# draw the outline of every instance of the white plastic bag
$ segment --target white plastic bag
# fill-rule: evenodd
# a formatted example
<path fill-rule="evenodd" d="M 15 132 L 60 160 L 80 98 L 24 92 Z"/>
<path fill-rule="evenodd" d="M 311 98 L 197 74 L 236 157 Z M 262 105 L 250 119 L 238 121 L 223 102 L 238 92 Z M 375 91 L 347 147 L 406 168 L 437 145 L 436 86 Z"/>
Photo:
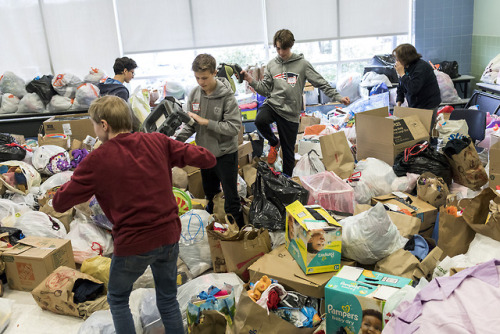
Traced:
<path fill-rule="evenodd" d="M 71 168 L 71 160 L 68 152 L 63 148 L 59 146 L 53 145 L 44 145 L 39 147 L 33 152 L 32 163 L 35 168 L 41 173 L 48 175 L 51 175 L 65 171 Z"/>
<path fill-rule="evenodd" d="M 91 67 L 88 74 L 84 77 L 84 81 L 96 85 L 105 80 L 107 76 L 105 72 L 103 70 L 96 68 Z"/>
<path fill-rule="evenodd" d="M 20 99 L 13 94 L 9 93 L 7 93 L 2 95 L 2 101 L 0 109 L 0 114 L 6 114 L 15 113 L 17 112 L 20 101 Z"/>
<path fill-rule="evenodd" d="M 65 111 L 69 111 L 73 104 L 72 99 L 62 96 L 58 95 L 54 95 L 51 100 L 47 106 L 48 111 L 51 112 Z"/>
<path fill-rule="evenodd" d="M 2 220 L 7 217 L 16 215 L 16 213 L 21 213 L 25 212 L 32 211 L 27 205 L 16 203 L 14 201 L 7 199 L 0 199 L 0 225 L 3 225 Z"/>
<path fill-rule="evenodd" d="M 498 77 L 500 73 L 500 54 L 499 54 L 493 58 L 486 67 L 481 77 L 481 81 L 485 83 L 494 84 L 498 83 Z"/>
<path fill-rule="evenodd" d="M 142 124 L 149 114 L 151 110 L 149 103 L 150 97 L 148 89 L 142 89 L 139 85 L 134 91 L 132 95 L 130 96 L 129 101 L 134 114 Z"/>
<path fill-rule="evenodd" d="M 377 203 L 373 208 L 354 216 L 348 217 L 340 221 L 342 228 L 342 255 L 349 259 L 355 260 L 361 264 L 373 264 L 382 259 L 390 255 L 395 251 L 404 247 L 408 240 L 400 235 L 397 228 L 390 219 L 382 203 Z"/>
<path fill-rule="evenodd" d="M 78 331 L 78 334 L 116 334 L 115 328 L 110 310 L 98 310 L 90 315 L 82 324 Z M 132 316 L 134 321 L 135 333 L 139 334 L 143 334 L 140 318 L 136 313 L 132 311 Z"/>
<path fill-rule="evenodd" d="M 462 119 L 463 120 L 456 120 L 438 121 L 435 127 L 438 132 L 438 140 L 440 141 L 440 145 L 444 147 L 448 141 L 455 139 L 460 139 L 464 137 L 468 137 L 469 135 L 468 131 L 469 131 L 466 121 Z"/>
<path fill-rule="evenodd" d="M 179 257 L 185 262 L 192 274 L 196 277 L 212 267 L 210 248 L 208 242 L 208 237 L 206 233 L 206 226 L 214 220 L 206 210 L 190 210 L 181 216 L 182 231 L 179 246 Z"/>
<path fill-rule="evenodd" d="M 65 238 L 67 234 L 65 226 L 59 220 L 39 211 L 30 211 L 16 214 L 13 226 L 11 226 L 22 230 L 25 236 L 35 236 L 53 238 Z"/>
<path fill-rule="evenodd" d="M 500 259 L 500 242 L 479 233 L 476 233 L 475 237 L 470 244 L 466 255 L 470 262 L 476 264 L 482 263 L 494 259 Z"/>
<path fill-rule="evenodd" d="M 163 333 L 164 329 L 163 323 L 157 306 L 156 299 L 156 294 L 155 289 L 146 289 L 145 293 L 142 296 L 142 300 L 140 304 L 140 313 L 141 323 L 143 328 L 144 334 L 148 334 Z"/>
<path fill-rule="evenodd" d="M 72 174 L 73 176 L 73 171 L 65 171 L 51 176 L 42 183 L 39 189 L 40 195 L 40 196 L 44 196 L 47 191 L 53 188 L 62 186 L 64 184 L 69 181 L 70 181 Z"/>
<path fill-rule="evenodd" d="M 460 102 L 461 100 L 455 88 L 452 80 L 449 75 L 441 71 L 435 70 L 433 71 L 436 76 L 438 84 L 440 90 L 441 100 L 442 103 L 451 103 Z"/>
<path fill-rule="evenodd" d="M 375 158 L 368 158 L 365 160 L 359 161 L 354 171 L 354 174 L 360 172 L 361 174 L 360 178 L 354 188 L 355 200 L 360 204 L 369 204 L 372 197 L 388 194 L 392 192 L 392 184 L 397 177 L 391 166 L 384 162 Z"/>
<path fill-rule="evenodd" d="M 75 98 L 72 108 L 72 110 L 84 110 L 88 109 L 93 101 L 99 97 L 100 92 L 98 87 L 90 83 L 85 83 L 80 85 L 79 85 L 76 91 Z"/>
<path fill-rule="evenodd" d="M 113 254 L 113 241 L 110 233 L 87 221 L 81 216 L 73 220 L 70 224 L 70 230 L 65 238 L 71 240 L 71 244 L 73 249 L 74 261 L 81 264 L 85 260 L 100 255 L 107 256 Z"/>
<path fill-rule="evenodd" d="M 52 79 L 52 85 L 58 94 L 70 98 L 75 98 L 76 91 L 78 86 L 82 83 L 81 79 L 74 75 L 69 73 L 65 73 L 63 74 L 59 74 Z"/>
<path fill-rule="evenodd" d="M 13 73 L 14 72 L 7 71 L 0 77 L 0 91 L 3 93 L 9 93 L 14 95 L 20 98 L 27 94 L 26 87 L 25 89 L 26 84 L 24 80 Z"/>
<path fill-rule="evenodd" d="M 238 174 L 237 188 L 239 196 L 245 198 L 247 197 L 247 184 L 241 175 Z"/>
<path fill-rule="evenodd" d="M 359 88 L 361 81 L 361 75 L 358 73 L 349 73 L 340 78 L 337 82 L 336 87 L 337 91 L 343 96 L 347 96 L 350 98 L 351 102 L 356 100 L 360 97 Z"/>
<path fill-rule="evenodd" d="M 39 187 L 41 182 L 41 177 L 37 170 L 31 165 L 25 162 L 13 160 L 9 161 L 3 162 L 0 165 L 3 165 L 11 167 L 13 166 L 17 166 L 20 168 L 26 179 L 27 184 L 26 191 L 22 191 L 6 182 L 5 178 L 0 177 L 1 182 L 4 184 L 7 189 L 18 194 L 27 195 L 33 187 Z"/>
<path fill-rule="evenodd" d="M 295 166 L 293 170 L 292 176 L 294 177 L 307 176 L 316 174 L 325 171 L 325 167 L 319 157 L 319 154 L 315 150 L 311 150 L 311 151 L 301 157 Z"/>
<path fill-rule="evenodd" d="M 393 316 L 393 311 L 404 301 L 412 301 L 420 290 L 422 290 L 429 282 L 424 278 L 422 278 L 416 287 L 412 287 L 411 285 L 407 285 L 402 288 L 397 290 L 397 291 L 387 298 L 384 306 L 384 310 L 383 319 L 385 325 Z"/>
<path fill-rule="evenodd" d="M 393 85 L 392 84 L 386 75 L 377 73 L 372 71 L 365 73 L 361 81 L 360 85 L 364 87 L 372 87 L 377 85 L 381 83 L 386 83 L 387 87 L 391 87 Z"/>
<path fill-rule="evenodd" d="M 24 96 L 20 101 L 18 106 L 17 113 L 43 113 L 45 110 L 45 106 L 41 99 L 40 98 L 36 93 L 28 93 L 24 95 Z"/>

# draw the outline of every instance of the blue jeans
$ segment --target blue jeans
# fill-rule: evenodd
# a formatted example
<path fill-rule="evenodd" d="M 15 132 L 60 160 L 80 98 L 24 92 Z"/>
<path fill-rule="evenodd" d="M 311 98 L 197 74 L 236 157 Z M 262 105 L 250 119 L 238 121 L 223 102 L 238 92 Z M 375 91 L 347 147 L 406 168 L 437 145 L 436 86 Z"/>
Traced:
<path fill-rule="evenodd" d="M 129 299 L 134 282 L 144 273 L 149 264 L 152 270 L 156 289 L 156 301 L 166 332 L 175 334 L 177 333 L 184 334 L 182 319 L 177 298 L 177 261 L 179 250 L 178 243 L 170 245 L 166 245 L 143 254 L 123 257 L 117 256 L 113 256 L 110 269 L 110 277 L 107 298 L 110 308 L 115 328 L 117 334 L 135 334 L 134 324 L 129 305 Z"/>

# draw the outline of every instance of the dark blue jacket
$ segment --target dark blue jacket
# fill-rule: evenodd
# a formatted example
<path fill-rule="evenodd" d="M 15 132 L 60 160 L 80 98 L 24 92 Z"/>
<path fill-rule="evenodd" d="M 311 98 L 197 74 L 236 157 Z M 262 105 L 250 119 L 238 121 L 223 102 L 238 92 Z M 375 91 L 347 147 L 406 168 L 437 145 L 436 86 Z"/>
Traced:
<path fill-rule="evenodd" d="M 404 98 L 406 97 L 409 107 L 413 108 L 432 109 L 438 107 L 441 102 L 440 91 L 434 71 L 430 64 L 420 58 L 405 68 L 405 75 L 400 78 L 397 90 L 397 102 L 404 102 Z"/>
<path fill-rule="evenodd" d="M 129 92 L 127 88 L 121 83 L 115 83 L 120 81 L 109 78 L 103 83 L 99 83 L 98 87 L 100 91 L 100 96 L 111 95 L 117 96 L 128 102 L 129 96 Z"/>

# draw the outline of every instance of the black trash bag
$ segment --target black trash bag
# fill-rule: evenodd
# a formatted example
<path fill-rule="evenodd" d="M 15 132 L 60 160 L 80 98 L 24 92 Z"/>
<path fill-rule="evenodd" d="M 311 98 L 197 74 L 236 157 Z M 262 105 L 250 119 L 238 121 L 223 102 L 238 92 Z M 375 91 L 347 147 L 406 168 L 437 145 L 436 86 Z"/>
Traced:
<path fill-rule="evenodd" d="M 453 79 L 459 77 L 460 75 L 458 71 L 458 65 L 457 61 L 443 61 L 440 63 L 436 65 L 439 65 L 438 70 L 443 72 L 449 75 L 451 79 Z"/>
<path fill-rule="evenodd" d="M 420 175 L 426 172 L 430 172 L 439 177 L 442 177 L 449 187 L 452 181 L 452 170 L 447 158 L 442 154 L 436 151 L 432 147 L 431 148 L 425 140 L 411 147 L 407 148 L 395 157 L 393 169 L 397 177 L 406 176 L 406 173 L 412 173 Z"/>
<path fill-rule="evenodd" d="M 57 94 L 52 85 L 52 81 L 53 77 L 52 75 L 45 75 L 40 78 L 38 77 L 34 79 L 26 85 L 26 90 L 30 93 L 36 93 L 41 99 L 45 106 L 50 102 L 53 96 Z"/>
<path fill-rule="evenodd" d="M 273 172 L 265 162 L 260 162 L 257 167 L 257 174 L 255 183 L 252 186 L 254 197 L 250 207 L 249 219 L 250 223 L 259 228 L 262 227 L 272 231 L 285 230 L 286 206 L 298 200 L 303 204 L 307 204 L 309 193 L 306 189 L 282 174 Z"/>
<path fill-rule="evenodd" d="M 25 237 L 21 230 L 16 228 L 10 227 L 6 227 L 0 226 L 0 234 L 7 233 L 8 233 L 8 240 L 11 245 L 16 245 L 19 241 Z"/>
<path fill-rule="evenodd" d="M 0 133 L 0 162 L 3 162 L 13 160 L 22 160 L 25 158 L 26 152 L 24 148 L 20 147 L 16 141 L 10 134 Z"/>

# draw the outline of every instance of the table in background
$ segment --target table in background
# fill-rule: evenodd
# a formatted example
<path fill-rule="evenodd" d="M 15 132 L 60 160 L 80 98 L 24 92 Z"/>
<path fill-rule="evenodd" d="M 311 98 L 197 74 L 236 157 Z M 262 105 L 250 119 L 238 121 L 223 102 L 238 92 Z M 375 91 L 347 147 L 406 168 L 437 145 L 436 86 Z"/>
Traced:
<path fill-rule="evenodd" d="M 454 83 L 455 87 L 459 87 L 463 97 L 465 100 L 468 96 L 468 85 L 471 80 L 475 79 L 475 77 L 470 75 L 460 75 L 459 77 L 452 79 L 453 83 Z"/>
<path fill-rule="evenodd" d="M 496 84 L 478 83 L 476 84 L 482 91 L 489 92 L 496 94 L 500 94 L 500 85 Z"/>

